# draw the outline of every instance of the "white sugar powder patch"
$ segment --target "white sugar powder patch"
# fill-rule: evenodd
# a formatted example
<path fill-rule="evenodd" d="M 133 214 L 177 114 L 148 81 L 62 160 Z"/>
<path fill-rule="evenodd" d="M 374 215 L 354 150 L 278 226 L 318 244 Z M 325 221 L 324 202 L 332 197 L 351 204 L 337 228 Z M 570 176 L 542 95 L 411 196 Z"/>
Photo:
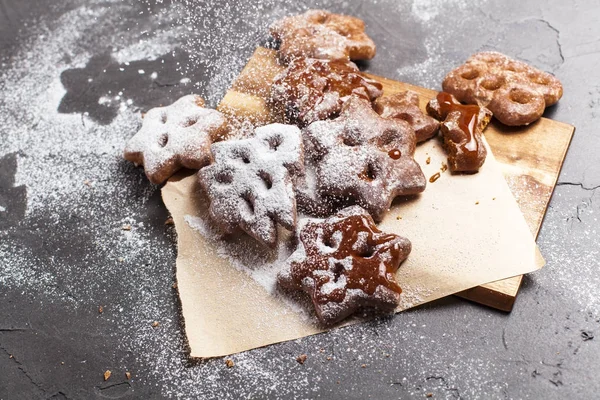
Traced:
<path fill-rule="evenodd" d="M 473 32 L 477 24 L 477 20 L 473 15 L 473 9 L 483 7 L 488 0 L 476 0 L 472 1 L 462 0 L 413 0 L 411 11 L 413 15 L 427 25 L 427 30 L 432 33 L 422 40 L 428 56 L 423 61 L 397 69 L 397 79 L 440 91 L 441 83 L 446 73 L 457 66 L 448 60 L 446 56 L 450 50 L 443 46 L 448 43 L 448 37 L 454 36 L 457 44 L 465 40 L 461 36 L 462 32 Z M 449 33 L 445 24 L 435 22 L 435 18 L 442 18 L 449 14 L 465 15 L 464 18 L 456 18 L 457 26 Z M 469 55 L 473 50 L 466 49 L 465 57 Z"/>
<path fill-rule="evenodd" d="M 448 11 L 450 8 L 461 11 L 468 8 L 471 9 L 476 6 L 473 1 L 461 0 L 413 0 L 411 10 L 414 16 L 425 22 L 428 22 Z"/>
<path fill-rule="evenodd" d="M 184 219 L 189 226 L 207 239 L 216 250 L 217 254 L 230 262 L 233 267 L 245 273 L 264 288 L 266 292 L 284 302 L 294 311 L 306 318 L 310 318 L 306 304 L 300 304 L 292 298 L 280 295 L 278 291 L 277 276 L 281 270 L 283 263 L 288 259 L 292 252 L 288 240 L 279 240 L 277 249 L 273 252 L 269 251 L 264 248 L 253 239 L 243 234 L 233 240 L 224 241 L 221 235 L 212 225 L 209 221 L 197 216 L 185 215 Z M 290 233 L 280 229 L 280 237 L 289 238 Z"/>

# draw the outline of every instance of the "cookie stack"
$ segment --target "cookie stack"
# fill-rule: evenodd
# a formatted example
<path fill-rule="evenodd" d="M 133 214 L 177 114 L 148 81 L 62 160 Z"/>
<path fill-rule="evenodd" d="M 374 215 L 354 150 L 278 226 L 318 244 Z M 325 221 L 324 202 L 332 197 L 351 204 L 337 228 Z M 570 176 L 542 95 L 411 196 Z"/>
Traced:
<path fill-rule="evenodd" d="M 517 62 L 511 63 L 491 53 L 469 59 L 468 65 L 450 73 L 444 82 L 444 91 L 428 104 L 428 116 L 420 110 L 418 96 L 410 91 L 383 97 L 382 84 L 363 74 L 353 61 L 372 59 L 376 52 L 375 43 L 366 35 L 364 22 L 354 17 L 339 15 L 320 10 L 312 10 L 303 14 L 284 18 L 271 25 L 271 34 L 279 42 L 278 61 L 286 68 L 271 82 L 269 107 L 285 123 L 254 127 L 250 135 L 236 134 L 237 124 L 228 123 L 226 115 L 207 108 L 198 96 L 186 96 L 169 106 L 152 109 L 145 115 L 141 129 L 126 145 L 124 158 L 143 166 L 151 183 L 163 183 L 180 168 L 196 169 L 200 185 L 208 200 L 211 220 L 225 235 L 241 230 L 269 248 L 275 248 L 281 239 L 277 235 L 279 226 L 295 233 L 295 252 L 280 266 L 279 283 L 284 289 L 305 291 L 311 298 L 318 318 L 324 324 L 334 324 L 363 308 L 393 311 L 399 303 L 401 288 L 395 280 L 395 272 L 411 251 L 410 241 L 400 236 L 379 231 L 374 223 L 382 220 L 396 196 L 418 195 L 426 188 L 426 180 L 414 156 L 417 143 L 433 138 L 440 131 L 449 159 L 449 167 L 456 172 L 476 172 L 483 164 L 487 152 L 481 136 L 494 111 L 504 116 L 502 107 L 512 107 L 508 112 L 513 121 L 531 123 L 539 111 L 540 97 L 547 106 L 561 97 L 553 77 Z M 511 117 L 520 111 L 527 118 Z M 299 214 L 307 217 L 299 227 Z M 512 65 L 511 73 L 501 69 Z"/>

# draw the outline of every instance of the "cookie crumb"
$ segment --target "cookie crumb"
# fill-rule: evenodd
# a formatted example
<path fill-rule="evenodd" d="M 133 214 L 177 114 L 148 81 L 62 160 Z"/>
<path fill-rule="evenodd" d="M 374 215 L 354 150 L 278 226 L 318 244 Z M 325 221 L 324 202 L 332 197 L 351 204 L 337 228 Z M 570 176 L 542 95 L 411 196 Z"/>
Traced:
<path fill-rule="evenodd" d="M 476 200 L 475 205 L 479 205 L 479 201 L 477 201 Z"/>
<path fill-rule="evenodd" d="M 361 368 L 365 368 L 368 366 L 365 364 L 361 364 Z"/>
<path fill-rule="evenodd" d="M 104 307 L 100 305 L 98 308 L 98 312 L 101 314 L 102 314 L 104 310 L 103 308 Z"/>
<path fill-rule="evenodd" d="M 496 197 L 493 197 L 492 200 L 496 200 Z"/>
<path fill-rule="evenodd" d="M 429 178 L 429 182 L 432 183 L 436 181 L 440 178 L 441 175 L 440 172 L 437 172 Z"/>
<path fill-rule="evenodd" d="M 106 370 L 103 375 L 104 379 L 104 381 L 106 381 L 110 378 L 111 374 L 111 371 L 110 370 Z"/>
<path fill-rule="evenodd" d="M 164 225 L 174 225 L 174 221 L 172 217 L 171 216 L 169 217 L 165 220 Z"/>
<path fill-rule="evenodd" d="M 425 162 L 426 162 L 426 163 L 428 166 L 431 162 L 431 157 L 428 157 Z"/>
<path fill-rule="evenodd" d="M 227 368 L 232 368 L 235 364 L 232 359 L 227 359 L 225 362 Z"/>
<path fill-rule="evenodd" d="M 63 361 L 62 360 L 61 365 L 64 365 L 66 363 Z"/>
<path fill-rule="evenodd" d="M 118 262 L 124 262 L 124 258 L 123 257 L 119 257 L 118 260 Z"/>
<path fill-rule="evenodd" d="M 395 218 L 398 220 L 402 220 L 402 216 L 399 215 Z"/>
<path fill-rule="evenodd" d="M 177 282 L 176 282 L 172 284 L 172 288 L 175 289 L 179 288 L 178 287 L 178 286 Z"/>
<path fill-rule="evenodd" d="M 91 186 L 91 182 L 90 181 L 86 179 L 83 183 L 87 186 Z"/>
<path fill-rule="evenodd" d="M 427 392 L 426 397 L 429 398 L 433 397 L 433 393 L 428 393 Z"/>
<path fill-rule="evenodd" d="M 444 162 L 441 163 L 441 168 L 440 168 L 442 172 L 444 172 L 448 169 L 448 165 Z"/>
<path fill-rule="evenodd" d="M 155 322 L 152 322 L 151 326 L 155 328 L 159 326 L 161 324 L 157 321 L 153 321 Z"/>
<path fill-rule="evenodd" d="M 124 225 L 123 225 L 121 229 L 125 231 L 131 231 L 132 227 L 131 229 L 131 225 L 127 224 L 126 224 Z"/>
<path fill-rule="evenodd" d="M 305 364 L 303 363 L 307 360 L 307 356 L 306 354 L 302 354 L 296 358 L 296 361 L 300 364 Z"/>
<path fill-rule="evenodd" d="M 125 376 L 127 380 L 130 380 L 131 378 L 131 373 L 129 372 L 125 372 Z"/>
<path fill-rule="evenodd" d="M 329 361 L 333 358 L 331 356 L 327 356 L 326 359 L 327 360 Z"/>

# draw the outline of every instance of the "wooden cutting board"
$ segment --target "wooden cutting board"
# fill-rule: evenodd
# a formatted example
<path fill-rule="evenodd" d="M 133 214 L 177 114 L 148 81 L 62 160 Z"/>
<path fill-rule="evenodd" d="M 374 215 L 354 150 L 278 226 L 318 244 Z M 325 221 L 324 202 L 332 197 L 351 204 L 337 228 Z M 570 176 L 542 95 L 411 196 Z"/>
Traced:
<path fill-rule="evenodd" d="M 501 165 L 508 184 L 533 234 L 537 236 L 559 175 L 562 165 L 575 130 L 574 126 L 543 118 L 530 126 L 516 128 L 504 126 L 494 120 L 485 131 L 486 138 L 497 160 Z M 249 120 L 256 124 L 266 124 L 279 121 L 267 105 L 270 85 L 274 78 L 284 68 L 276 62 L 276 51 L 258 47 L 253 55 L 217 108 L 237 121 Z M 501 310 L 508 311 L 512 309 L 522 281 L 522 275 L 486 284 L 458 293 L 460 297 Z M 436 96 L 436 91 L 372 75 L 366 74 L 382 83 L 385 95 L 389 95 L 402 91 L 411 90 L 419 94 L 423 111 L 428 101 Z"/>

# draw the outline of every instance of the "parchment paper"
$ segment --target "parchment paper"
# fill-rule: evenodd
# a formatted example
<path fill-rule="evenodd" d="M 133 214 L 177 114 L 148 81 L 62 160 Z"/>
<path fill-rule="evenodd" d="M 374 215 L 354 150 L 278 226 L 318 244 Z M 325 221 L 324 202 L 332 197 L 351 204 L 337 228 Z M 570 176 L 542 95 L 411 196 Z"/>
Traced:
<path fill-rule="evenodd" d="M 380 226 L 382 230 L 403 235 L 411 240 L 413 251 L 399 269 L 397 278 L 404 291 L 400 311 L 483 284 L 535 271 L 545 265 L 528 227 L 504 179 L 499 166 L 488 146 L 488 158 L 479 173 L 471 175 L 453 175 L 447 170 L 419 196 L 411 199 L 398 199 Z M 205 219 L 207 206 L 198 191 L 195 176 L 188 173 L 174 176 L 162 189 L 163 199 L 173 218 L 178 236 L 177 279 L 186 332 L 193 357 L 212 357 L 226 355 L 323 332 L 313 318 L 309 318 L 287 302 L 271 294 L 248 274 L 234 267 L 229 258 L 223 257 L 210 239 L 185 221 L 194 218 Z M 431 140 L 418 146 L 415 158 L 421 166 L 427 178 L 438 172 L 446 157 L 438 140 Z"/>

